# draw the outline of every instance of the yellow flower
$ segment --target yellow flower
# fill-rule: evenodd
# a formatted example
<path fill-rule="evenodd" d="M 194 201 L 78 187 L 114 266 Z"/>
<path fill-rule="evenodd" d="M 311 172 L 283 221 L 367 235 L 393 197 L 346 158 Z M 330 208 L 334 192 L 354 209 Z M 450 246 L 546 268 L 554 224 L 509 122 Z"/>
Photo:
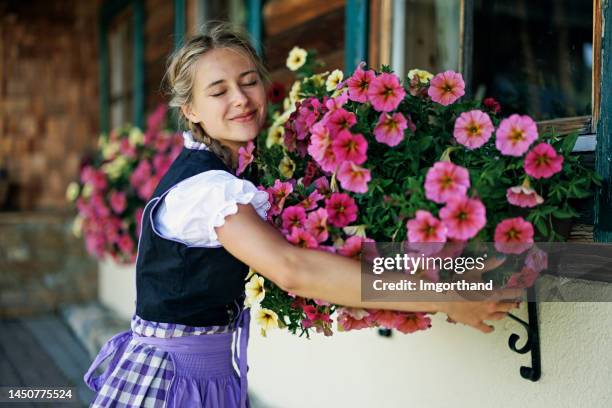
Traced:
<path fill-rule="evenodd" d="M 101 151 L 102 150 L 107 146 L 108 142 L 108 138 L 105 134 L 101 134 L 99 137 L 98 142 L 98 147 Z"/>
<path fill-rule="evenodd" d="M 75 237 L 80 238 L 82 235 L 82 230 L 83 218 L 79 215 L 77 215 L 74 219 L 72 224 L 71 229 L 72 232 Z"/>
<path fill-rule="evenodd" d="M 129 142 L 131 146 L 136 146 L 143 145 L 144 143 L 144 135 L 142 131 L 140 129 L 135 127 L 130 132 L 128 138 Z"/>
<path fill-rule="evenodd" d="M 411 80 L 416 76 L 417 76 L 420 83 L 425 84 L 429 82 L 433 77 L 433 76 L 434 75 L 427 71 L 418 69 L 413 69 L 408 72 L 407 77 Z"/>
<path fill-rule="evenodd" d="M 293 105 L 298 101 L 302 99 L 299 94 L 301 90 L 301 83 L 297 80 L 292 86 L 292 87 L 289 93 L 289 99 L 291 104 Z"/>
<path fill-rule="evenodd" d="M 283 140 L 284 132 L 284 127 L 279 125 L 274 125 L 270 127 L 267 135 L 266 144 L 266 148 L 270 148 L 274 145 L 281 145 Z"/>
<path fill-rule="evenodd" d="M 257 322 L 261 327 L 261 332 L 264 338 L 266 334 L 266 330 L 274 329 L 279 327 L 278 315 L 274 311 L 264 308 L 262 308 L 257 311 L 255 318 Z"/>
<path fill-rule="evenodd" d="M 123 156 L 117 156 L 114 160 L 102 166 L 102 171 L 108 175 L 110 179 L 115 180 L 119 178 L 124 171 L 128 163 L 127 159 Z"/>
<path fill-rule="evenodd" d="M 78 183 L 74 182 L 70 182 L 68 186 L 66 192 L 66 199 L 71 202 L 75 201 L 78 197 L 80 190 Z"/>
<path fill-rule="evenodd" d="M 246 295 L 245 304 L 249 307 L 260 303 L 264 299 L 265 295 L 264 282 L 264 278 L 258 275 L 254 274 L 249 281 L 245 286 L 245 291 Z"/>
<path fill-rule="evenodd" d="M 307 80 L 311 82 L 317 87 L 321 87 L 326 84 L 325 83 L 324 77 L 328 75 L 330 71 L 327 71 L 322 73 L 314 75 L 308 78 Z"/>
<path fill-rule="evenodd" d="M 308 55 L 307 51 L 299 47 L 294 46 L 290 52 L 286 61 L 286 66 L 292 71 L 296 71 L 305 64 Z"/>
<path fill-rule="evenodd" d="M 284 177 L 288 179 L 292 177 L 296 167 L 296 165 L 288 156 L 284 156 L 280 163 L 278 169 L 279 167 L 280 174 Z"/>
<path fill-rule="evenodd" d="M 332 91 L 336 90 L 337 85 L 343 80 L 343 72 L 337 69 L 333 71 L 332 72 L 327 79 L 326 84 L 326 90 L 328 91 Z"/>
<path fill-rule="evenodd" d="M 365 239 L 366 235 L 365 231 L 366 229 L 366 225 L 364 224 L 360 224 L 362 225 L 347 226 L 343 228 L 343 230 L 347 235 L 354 236 L 364 237 Z"/>
<path fill-rule="evenodd" d="M 254 269 L 249 267 L 249 270 L 247 275 L 244 280 L 247 281 L 255 274 L 257 273 Z"/>
<path fill-rule="evenodd" d="M 93 191 L 93 187 L 89 182 L 84 184 L 82 191 L 82 197 L 87 198 L 88 198 L 92 195 Z"/>
<path fill-rule="evenodd" d="M 109 143 L 102 149 L 102 155 L 104 159 L 108 159 L 112 157 L 118 152 L 120 147 L 118 142 L 114 141 Z"/>

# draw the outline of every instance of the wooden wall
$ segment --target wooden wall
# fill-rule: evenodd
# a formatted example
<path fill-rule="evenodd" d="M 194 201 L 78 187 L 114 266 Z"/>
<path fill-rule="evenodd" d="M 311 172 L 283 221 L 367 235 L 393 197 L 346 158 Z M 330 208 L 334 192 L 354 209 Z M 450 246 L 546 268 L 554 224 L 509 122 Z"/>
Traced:
<path fill-rule="evenodd" d="M 0 203 L 0 209 L 9 207 L 20 210 L 58 208 L 66 208 L 65 190 L 69 181 L 76 178 L 82 154 L 93 146 L 97 138 L 99 114 L 97 40 L 97 14 L 100 2 L 71 0 L 61 1 L 32 0 L 25 2 L 1 2 L 0 10 L 0 167 L 7 167 L 10 184 L 9 202 Z"/>
<path fill-rule="evenodd" d="M 146 95 L 145 102 L 145 113 L 149 113 L 155 109 L 159 104 L 167 102 L 167 98 L 163 91 L 161 82 L 165 73 L 167 58 L 173 49 L 174 33 L 174 7 L 172 1 L 162 0 L 145 0 L 145 7 L 146 18 L 145 23 L 145 88 Z"/>
<path fill-rule="evenodd" d="M 345 0 L 271 0 L 265 3 L 263 14 L 263 25 L 264 29 L 263 38 L 264 55 L 273 80 L 289 85 L 293 80 L 293 76 L 285 65 L 287 55 L 293 46 L 298 46 L 305 49 L 313 49 L 317 51 L 319 56 L 326 64 L 324 70 L 344 69 L 344 34 Z"/>

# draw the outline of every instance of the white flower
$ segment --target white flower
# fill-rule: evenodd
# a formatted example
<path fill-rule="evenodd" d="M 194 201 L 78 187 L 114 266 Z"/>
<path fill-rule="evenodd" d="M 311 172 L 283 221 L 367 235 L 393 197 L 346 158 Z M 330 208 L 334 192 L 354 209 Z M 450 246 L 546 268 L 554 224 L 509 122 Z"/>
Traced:
<path fill-rule="evenodd" d="M 299 47 L 294 46 L 290 52 L 286 61 L 286 66 L 292 71 L 296 71 L 305 64 L 308 55 L 307 51 Z"/>
<path fill-rule="evenodd" d="M 343 72 L 340 70 L 336 69 L 330 74 L 326 81 L 326 90 L 331 92 L 335 90 L 338 85 L 343 79 Z"/>
<path fill-rule="evenodd" d="M 284 135 L 284 127 L 280 125 L 272 125 L 268 131 L 266 142 L 266 148 L 270 148 L 274 145 L 281 145 Z"/>
<path fill-rule="evenodd" d="M 266 331 L 272 329 L 278 328 L 279 326 L 278 315 L 274 311 L 264 308 L 262 308 L 257 311 L 255 318 L 257 322 L 261 327 L 261 332 L 262 336 L 266 337 Z"/>
<path fill-rule="evenodd" d="M 142 131 L 138 128 L 134 127 L 130 132 L 128 138 L 129 142 L 131 146 L 139 146 L 144 144 L 144 135 Z"/>
<path fill-rule="evenodd" d="M 254 274 L 249 281 L 245 286 L 245 291 L 246 295 L 245 304 L 249 307 L 260 303 L 264 299 L 265 295 L 264 282 L 264 278 L 255 274 Z"/>
<path fill-rule="evenodd" d="M 66 199 L 71 202 L 74 202 L 78 197 L 80 191 L 79 184 L 75 182 L 71 182 L 68 186 L 66 192 Z"/>
<path fill-rule="evenodd" d="M 416 75 L 418 78 L 419 82 L 423 84 L 427 84 L 433 77 L 433 76 L 434 75 L 427 71 L 418 69 L 413 69 L 408 72 L 407 76 L 411 81 Z"/>

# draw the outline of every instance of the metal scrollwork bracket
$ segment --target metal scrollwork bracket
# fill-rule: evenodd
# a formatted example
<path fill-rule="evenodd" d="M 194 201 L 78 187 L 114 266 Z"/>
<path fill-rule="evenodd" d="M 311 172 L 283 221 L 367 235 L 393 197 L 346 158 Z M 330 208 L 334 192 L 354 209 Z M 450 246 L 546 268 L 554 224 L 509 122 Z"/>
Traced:
<path fill-rule="evenodd" d="M 522 347 L 516 347 L 520 337 L 518 334 L 514 333 L 509 337 L 508 342 L 510 349 L 520 354 L 531 352 L 531 367 L 523 366 L 520 367 L 520 373 L 523 378 L 533 381 L 538 381 L 541 375 L 541 358 L 540 349 L 539 330 L 537 308 L 537 302 L 530 301 L 528 304 L 528 320 L 527 322 L 509 313 L 510 317 L 522 325 L 527 330 L 527 339 L 525 343 Z M 535 299 L 535 292 L 533 288 L 529 288 L 528 299 Z"/>

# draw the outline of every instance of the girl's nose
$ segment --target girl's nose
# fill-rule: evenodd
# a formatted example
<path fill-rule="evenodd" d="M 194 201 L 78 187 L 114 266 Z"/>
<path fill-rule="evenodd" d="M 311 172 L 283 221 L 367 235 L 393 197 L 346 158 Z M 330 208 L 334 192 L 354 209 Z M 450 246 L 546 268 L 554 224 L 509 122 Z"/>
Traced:
<path fill-rule="evenodd" d="M 241 87 L 237 87 L 234 92 L 233 98 L 233 102 L 236 107 L 240 106 L 244 106 L 248 103 L 248 98 L 246 94 L 239 88 Z"/>

